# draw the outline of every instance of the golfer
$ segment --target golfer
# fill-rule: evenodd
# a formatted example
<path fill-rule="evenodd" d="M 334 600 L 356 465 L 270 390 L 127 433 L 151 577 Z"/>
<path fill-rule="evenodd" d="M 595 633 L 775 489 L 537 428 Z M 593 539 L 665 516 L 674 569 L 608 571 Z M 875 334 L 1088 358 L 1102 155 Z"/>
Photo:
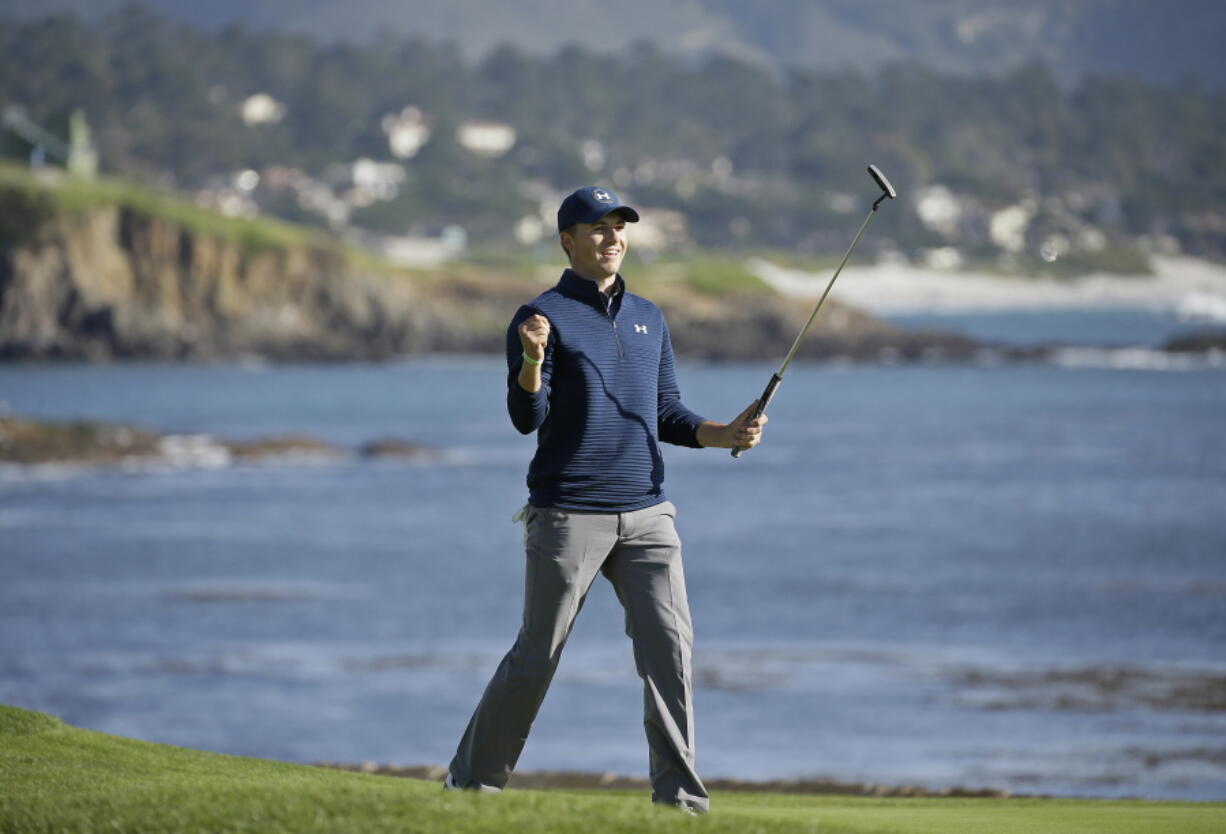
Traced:
<path fill-rule="evenodd" d="M 565 198 L 558 212 L 559 240 L 571 263 L 555 286 L 518 310 L 508 329 L 508 408 L 513 425 L 523 434 L 537 432 L 537 449 L 528 471 L 529 502 L 515 518 L 525 523 L 526 575 L 523 623 L 516 642 L 495 672 L 462 737 L 445 782 L 447 788 L 489 791 L 505 787 L 517 762 L 580 608 L 598 572 L 611 582 L 624 609 L 638 673 L 645 683 L 645 722 L 654 801 L 704 813 L 710 800 L 695 767 L 691 663 L 692 631 L 673 505 L 665 498 L 660 441 L 689 447 L 750 448 L 758 444 L 766 417 L 750 420 L 754 403 L 728 425 L 707 421 L 685 408 L 680 399 L 669 332 L 660 309 L 628 291 L 619 270 L 628 249 L 627 223 L 638 222 L 639 214 L 608 189 L 585 186 Z"/>

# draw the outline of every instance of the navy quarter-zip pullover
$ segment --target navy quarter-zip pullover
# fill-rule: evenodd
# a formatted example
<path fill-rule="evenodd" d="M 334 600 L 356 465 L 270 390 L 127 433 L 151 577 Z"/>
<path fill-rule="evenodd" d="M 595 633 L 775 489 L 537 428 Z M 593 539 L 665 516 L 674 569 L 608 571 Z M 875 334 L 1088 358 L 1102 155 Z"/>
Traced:
<path fill-rule="evenodd" d="M 507 331 L 508 409 L 513 424 L 524 435 L 537 430 L 538 448 L 528 470 L 529 501 L 533 506 L 605 512 L 630 512 L 665 501 L 663 489 L 664 468 L 659 441 L 698 448 L 697 428 L 705 420 L 681 404 L 670 337 L 662 312 L 650 301 L 628 292 L 619 274 L 612 297 L 600 291 L 596 283 L 566 269 L 557 285 L 518 310 Z M 550 321 L 551 330 L 541 370 L 542 388 L 533 395 L 517 383 L 524 355 L 517 327 L 533 314 L 541 314 Z"/>

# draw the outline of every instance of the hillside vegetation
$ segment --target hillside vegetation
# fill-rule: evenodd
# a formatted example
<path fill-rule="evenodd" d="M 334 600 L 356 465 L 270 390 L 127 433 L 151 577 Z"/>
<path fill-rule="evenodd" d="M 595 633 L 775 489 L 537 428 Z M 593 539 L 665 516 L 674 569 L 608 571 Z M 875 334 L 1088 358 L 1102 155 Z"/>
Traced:
<path fill-rule="evenodd" d="M 498 796 L 443 792 L 439 783 L 345 772 L 175 748 L 74 728 L 46 714 L 0 705 L 0 833 L 28 834 L 116 830 L 128 832 L 179 832 L 259 831 L 268 834 L 305 834 L 309 832 L 532 832 L 745 832 L 814 832 L 852 834 L 889 831 L 899 834 L 1020 834 L 1039 830 L 1048 834 L 1206 834 L 1219 831 L 1226 820 L 1226 805 L 1219 803 L 981 799 L 874 799 L 833 796 L 793 796 L 747 793 L 716 795 L 712 814 L 697 820 L 650 804 L 647 795 L 615 792 L 510 790 Z"/>
<path fill-rule="evenodd" d="M 1226 83 L 1226 68 L 1215 53 L 1226 32 L 1226 15 L 1217 0 L 1180 0 L 1177 14 L 1153 0 L 1079 0 L 1075 3 L 1029 0 L 815 0 L 746 3 L 741 0 L 621 0 L 617 14 L 605 14 L 596 40 L 586 21 L 605 10 L 599 0 L 570 0 L 572 14 L 560 15 L 553 0 L 418 0 L 409 6 L 398 0 L 349 0 L 345 3 L 303 3 L 299 0 L 263 0 L 259 4 L 201 3 L 191 0 L 141 0 L 175 20 L 215 30 L 240 22 L 253 28 L 307 33 L 324 41 L 373 41 L 388 33 L 455 41 L 466 56 L 479 59 L 504 42 L 533 54 L 551 54 L 564 44 L 583 43 L 604 53 L 618 53 L 640 39 L 687 57 L 729 53 L 772 68 L 873 69 L 884 63 L 911 60 L 962 73 L 999 73 L 1039 58 L 1050 64 L 1059 78 L 1078 79 L 1089 73 L 1118 72 L 1145 79 L 1170 82 L 1191 74 L 1214 86 Z M 131 5 L 131 0 L 20 0 L 2 5 L 30 17 L 54 11 L 72 11 L 95 18 Z"/>
<path fill-rule="evenodd" d="M 364 45 L 240 27 L 201 31 L 134 8 L 87 23 L 71 17 L 0 21 L 0 105 L 22 107 L 29 118 L 65 136 L 70 113 L 79 108 L 86 114 L 105 169 L 302 222 L 396 235 L 460 230 L 472 250 L 537 253 L 553 247 L 548 231 L 559 195 L 591 180 L 613 186 L 656 218 L 664 252 L 688 254 L 769 249 L 809 253 L 840 253 L 874 194 L 864 165 L 878 163 L 902 193 L 863 244 L 864 255 L 891 249 L 914 259 L 955 248 L 964 262 L 1001 264 L 1018 271 L 1115 269 L 1136 273 L 1145 249 L 1226 257 L 1226 94 L 1189 81 L 1161 84 L 1117 76 L 1088 76 L 1068 87 L 1041 64 L 1021 66 L 999 75 L 963 76 L 916 63 L 882 65 L 869 71 L 772 68 L 722 55 L 686 60 L 645 40 L 610 56 L 571 46 L 543 56 L 504 44 L 475 63 L 449 43 L 388 35 Z M 493 123 L 502 146 L 476 151 L 461 141 L 462 130 Z M 30 145 L 9 134 L 0 151 L 25 157 Z M 390 135 L 407 129 L 414 143 L 393 153 Z M 391 167 L 357 169 L 357 159 Z"/>

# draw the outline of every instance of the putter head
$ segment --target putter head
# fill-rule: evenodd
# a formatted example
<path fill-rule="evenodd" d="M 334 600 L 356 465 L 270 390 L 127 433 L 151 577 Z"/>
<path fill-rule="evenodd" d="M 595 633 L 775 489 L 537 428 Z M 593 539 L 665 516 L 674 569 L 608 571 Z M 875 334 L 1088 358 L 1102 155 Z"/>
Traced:
<path fill-rule="evenodd" d="M 868 172 L 882 190 L 885 196 L 891 199 L 896 199 L 897 192 L 877 166 L 870 164 L 867 168 Z"/>

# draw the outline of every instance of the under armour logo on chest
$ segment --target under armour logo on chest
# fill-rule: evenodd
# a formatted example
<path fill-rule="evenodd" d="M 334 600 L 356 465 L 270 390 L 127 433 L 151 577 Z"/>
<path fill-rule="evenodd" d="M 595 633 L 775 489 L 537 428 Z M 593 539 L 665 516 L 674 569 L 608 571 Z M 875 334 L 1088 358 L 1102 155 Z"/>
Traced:
<path fill-rule="evenodd" d="M 634 327 L 635 332 L 641 334 L 648 334 L 648 329 L 646 325 L 639 324 L 635 324 Z"/>

